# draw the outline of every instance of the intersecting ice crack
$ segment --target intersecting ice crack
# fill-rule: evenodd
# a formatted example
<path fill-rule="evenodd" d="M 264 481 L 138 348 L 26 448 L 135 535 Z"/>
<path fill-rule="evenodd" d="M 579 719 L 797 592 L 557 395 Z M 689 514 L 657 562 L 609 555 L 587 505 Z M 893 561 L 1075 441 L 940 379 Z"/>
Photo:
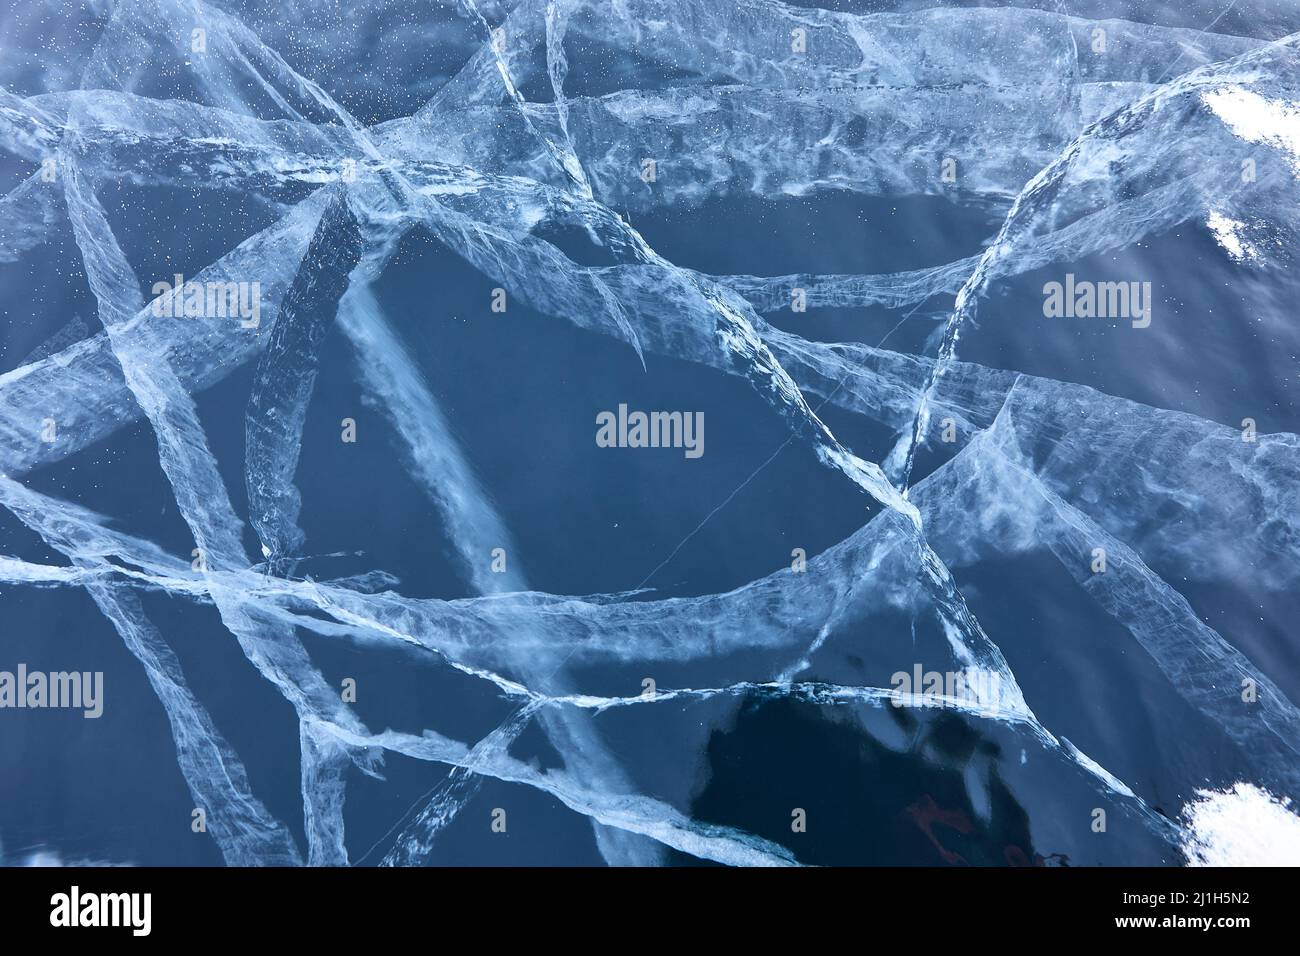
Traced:
<path fill-rule="evenodd" d="M 1245 136 L 1224 118 L 1223 97 L 1254 97 L 1284 115 L 1300 97 L 1300 34 L 1272 42 L 1107 20 L 1118 55 L 1085 61 L 1079 53 L 1095 22 L 1048 12 L 950 9 L 866 15 L 707 0 L 520 0 L 495 29 L 472 0 L 459 4 L 479 43 L 462 68 L 414 115 L 367 127 L 230 13 L 200 0 L 121 0 L 85 65 L 80 89 L 0 96 L 0 147 L 29 162 L 57 156 L 62 196 L 33 174 L 0 200 L 0 263 L 38 249 L 61 219 L 70 225 L 104 331 L 54 339 L 0 379 L 0 503 L 70 563 L 62 568 L 0 555 L 0 582 L 85 589 L 143 667 L 169 718 L 181 771 L 229 864 L 348 864 L 342 809 L 352 768 L 378 778 L 385 751 L 451 767 L 382 856 L 387 866 L 435 859 L 437 837 L 487 777 L 533 787 L 594 822 L 599 850 L 611 864 L 657 863 L 663 847 L 730 864 L 795 864 L 790 850 L 748 832 L 694 820 L 666 801 L 641 794 L 598 723 L 614 710 L 723 698 L 788 699 L 826 706 L 925 706 L 897 689 L 798 679 L 817 647 L 854 606 L 903 594 L 933 615 L 957 665 L 998 674 L 996 699 L 944 704 L 1033 741 L 1163 841 L 1177 841 L 1178 826 L 1035 716 L 1001 650 L 970 611 L 948 565 L 976 551 L 1015 555 L 1033 539 L 1074 571 L 1076 556 L 1101 543 L 1121 573 L 1076 577 L 1078 585 L 1128 630 L 1182 697 L 1238 746 L 1259 783 L 1300 794 L 1300 713 L 1264 672 L 1203 620 L 1153 566 L 1201 580 L 1253 567 L 1284 589 L 1300 574 L 1300 439 L 1268 434 L 1246 446 L 1226 427 L 1071 384 L 958 361 L 957 344 L 995 281 L 1127 245 L 1206 215 L 1274 224 L 1282 239 L 1295 239 L 1296 180 L 1287 167 L 1263 166 L 1248 190 L 1236 172 L 1244 142 L 1285 152 L 1287 137 Z M 772 574 L 727 593 L 664 601 L 630 593 L 573 598 L 533 592 L 518 561 L 505 576 L 486 573 L 476 559 L 512 534 L 459 447 L 450 422 L 371 288 L 417 225 L 535 311 L 623 341 L 637 353 L 677 357 L 745 380 L 822 462 L 882 509 L 849 538 L 811 559 L 807 575 Z M 800 196 L 831 187 L 891 197 L 934 191 L 917 164 L 957 150 L 973 158 L 958 194 L 1005 217 L 984 253 L 930 268 L 880 275 L 711 276 L 668 262 L 619 213 L 731 195 Z M 438 512 L 478 596 L 454 601 L 407 598 L 378 570 L 367 586 L 294 577 L 304 544 L 295 477 L 323 339 L 336 327 L 351 345 L 364 394 L 387 415 L 411 476 Z M 236 191 L 275 209 L 279 219 L 200 271 L 196 282 L 232 281 L 257 263 L 264 305 L 258 328 L 157 321 L 96 193 L 107 180 Z M 298 719 L 306 854 L 253 793 L 241 761 L 187 685 L 177 658 L 140 603 L 144 591 L 211 605 L 255 669 L 293 706 Z M 297 631 L 416 647 L 512 702 L 510 717 L 477 743 L 367 728 L 324 681 Z M 151 425 L 162 470 L 204 563 L 200 570 L 84 508 L 24 486 L 24 476 L 101 441 L 138 418 Z M 808 340 L 763 321 L 799 285 L 813 304 L 900 308 L 955 294 L 936 358 Z M 255 565 L 192 398 L 244 363 L 257 363 L 245 421 L 249 517 L 267 560 Z M 779 678 L 759 680 L 728 664 L 726 682 L 629 698 L 583 693 L 569 671 L 575 663 L 716 660 L 754 649 L 770 652 Z M 676 86 L 647 69 L 638 88 L 569 94 L 568 37 L 582 37 L 691 76 Z M 891 429 L 898 440 L 880 464 L 857 454 L 835 437 L 805 396 Z M 913 484 L 917 455 L 938 412 L 955 418 L 969 437 L 953 457 Z M 536 720 L 565 763 L 547 772 L 509 755 L 512 744 Z M 544 226 L 578 226 L 613 264 L 580 265 L 544 237 Z M 156 99 L 138 91 L 139 78 L 157 61 L 186 72 L 191 99 Z M 672 144 L 681 173 L 654 191 L 625 171 Z M 1224 695 L 1246 677 L 1261 687 L 1261 718 L 1243 716 Z M 57 444 L 32 442 L 29 423 L 55 408 L 63 435 Z M 1149 506 L 1101 498 L 1100 487 L 1136 479 Z M 521 93 L 542 63 L 552 101 L 534 104 Z M 797 57 L 771 44 L 795 28 L 810 38 Z M 206 56 L 186 58 L 193 24 L 205 30 Z M 1177 537 L 1149 514 L 1186 515 Z M 1183 73 L 1151 83 L 1173 61 Z"/>

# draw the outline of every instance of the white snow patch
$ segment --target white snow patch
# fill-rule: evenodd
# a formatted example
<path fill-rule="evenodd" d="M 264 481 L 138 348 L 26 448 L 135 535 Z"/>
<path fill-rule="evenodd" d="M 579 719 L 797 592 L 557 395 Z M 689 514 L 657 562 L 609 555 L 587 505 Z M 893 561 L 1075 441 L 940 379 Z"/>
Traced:
<path fill-rule="evenodd" d="M 1183 807 L 1183 815 L 1187 833 L 1183 847 L 1189 866 L 1300 866 L 1300 817 L 1292 809 L 1290 800 L 1279 798 L 1252 784 L 1239 782 L 1226 791 L 1197 790 L 1198 799 Z"/>
<path fill-rule="evenodd" d="M 1246 225 L 1217 211 L 1211 211 L 1205 223 L 1217 242 L 1228 254 L 1233 261 L 1239 263 L 1260 259 L 1260 251 L 1242 235 L 1246 229 Z"/>
<path fill-rule="evenodd" d="M 1228 87 L 1203 93 L 1201 99 L 1237 136 L 1250 142 L 1266 144 L 1290 153 L 1290 163 L 1294 172 L 1300 176 L 1300 104 L 1279 100 L 1271 100 L 1253 91 L 1240 87 Z"/>

